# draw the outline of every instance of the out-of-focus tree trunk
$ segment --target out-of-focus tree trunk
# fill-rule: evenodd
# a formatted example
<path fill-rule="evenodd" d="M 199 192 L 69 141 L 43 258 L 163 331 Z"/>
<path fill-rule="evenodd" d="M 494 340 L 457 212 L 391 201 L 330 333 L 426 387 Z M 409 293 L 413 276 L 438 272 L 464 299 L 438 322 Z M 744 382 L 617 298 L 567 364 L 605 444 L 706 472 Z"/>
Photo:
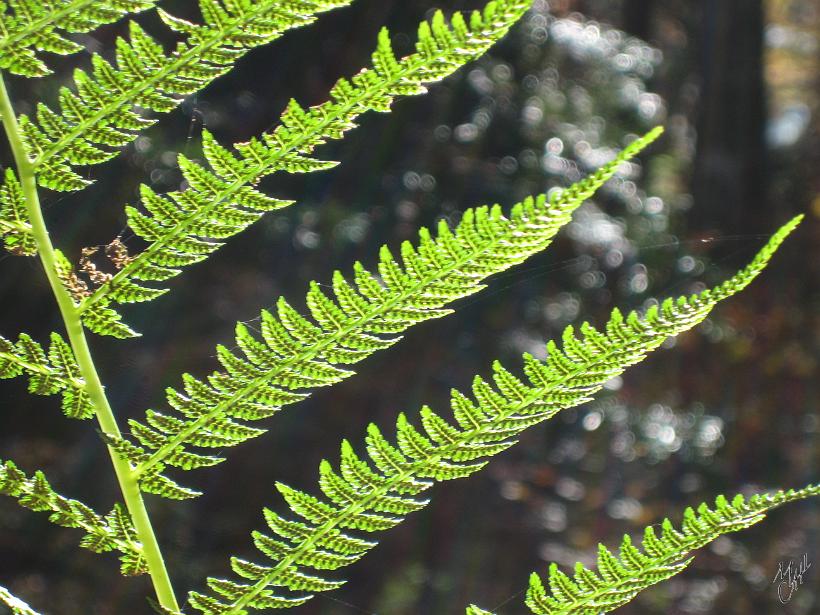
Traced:
<path fill-rule="evenodd" d="M 644 40 L 649 41 L 650 37 L 651 18 L 655 7 L 655 0 L 624 0 L 622 10 L 622 15 L 623 27 L 625 31 Z"/>
<path fill-rule="evenodd" d="M 774 215 L 767 201 L 766 161 L 764 135 L 766 119 L 766 106 L 763 67 L 763 41 L 764 13 L 762 0 L 708 0 L 702 4 L 700 41 L 693 41 L 701 51 L 701 93 L 697 124 L 697 149 L 692 180 L 696 206 L 690 222 L 696 228 L 735 229 L 739 232 L 757 232 L 772 228 Z"/>

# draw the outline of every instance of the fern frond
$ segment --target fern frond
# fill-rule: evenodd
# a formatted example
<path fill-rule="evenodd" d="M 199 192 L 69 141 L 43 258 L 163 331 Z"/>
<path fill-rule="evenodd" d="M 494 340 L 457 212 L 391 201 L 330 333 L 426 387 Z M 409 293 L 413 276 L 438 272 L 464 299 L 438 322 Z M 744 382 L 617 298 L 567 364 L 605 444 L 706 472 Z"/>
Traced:
<path fill-rule="evenodd" d="M 550 341 L 546 363 L 524 355 L 524 381 L 495 362 L 493 384 L 477 376 L 472 386 L 473 400 L 454 390 L 451 403 L 455 425 L 425 407 L 421 409 L 421 430 L 410 423 L 403 413 L 398 416 L 395 444 L 389 441 L 375 425 L 370 424 L 365 442 L 369 461 L 358 456 L 348 441 L 343 442 L 338 470 L 325 460 L 319 465 L 321 498 L 281 484 L 277 487 L 298 521 L 288 520 L 266 508 L 265 517 L 272 535 L 254 532 L 254 544 L 270 561 L 262 565 L 233 557 L 231 567 L 245 582 L 207 579 L 212 595 L 190 592 L 189 604 L 207 615 L 239 615 L 277 601 L 309 599 L 305 592 L 325 591 L 337 587 L 341 582 L 324 578 L 317 571 L 338 569 L 357 560 L 376 543 L 356 536 L 355 532 L 379 532 L 399 524 L 406 515 L 425 506 L 428 501 L 417 497 L 436 482 L 465 477 L 481 469 L 490 457 L 512 446 L 520 432 L 590 398 L 603 384 L 643 358 L 670 337 L 682 333 L 704 320 L 716 303 L 745 287 L 761 270 L 799 218 L 780 229 L 744 270 L 714 289 L 654 306 L 641 315 L 633 311 L 625 319 L 617 309 L 601 332 L 585 322 L 577 334 L 571 326 L 564 331 L 562 349 Z M 295 598 L 276 595 L 271 587 L 283 587 L 297 594 Z"/>
<path fill-rule="evenodd" d="M 8 0 L 0 4 L 0 67 L 14 74 L 30 77 L 39 77 L 52 73 L 44 61 L 36 55 L 38 51 L 67 55 L 82 51 L 84 47 L 65 36 L 70 33 L 85 33 L 105 24 L 113 23 L 129 13 L 135 13 L 152 8 L 157 0 Z M 6 12 L 7 6 L 11 9 L 11 13 Z"/>
<path fill-rule="evenodd" d="M 11 615 L 40 615 L 32 609 L 29 605 L 19 598 L 15 597 L 9 590 L 2 586 L 0 586 L 0 602 L 8 607 L 11 611 Z"/>
<path fill-rule="evenodd" d="M 17 342 L 12 342 L 0 336 L 0 380 L 26 374 L 29 379 L 28 391 L 38 395 L 51 395 L 60 393 L 62 397 L 62 411 L 68 417 L 78 419 L 86 419 L 94 416 L 94 410 L 78 365 L 70 347 L 58 333 L 51 333 L 51 342 L 47 353 L 40 344 L 24 333 L 20 333 Z"/>
<path fill-rule="evenodd" d="M 141 335 L 124 323 L 120 314 L 114 310 L 101 304 L 94 309 L 82 313 L 81 318 L 82 324 L 90 330 L 101 335 L 106 335 L 122 339 L 136 337 Z M 54 249 L 56 275 L 71 297 L 76 308 L 90 293 L 88 286 L 77 274 L 74 266 L 60 250 Z"/>
<path fill-rule="evenodd" d="M 126 303 L 152 300 L 166 291 L 142 284 L 165 281 L 179 274 L 182 267 L 201 261 L 222 245 L 222 240 L 241 232 L 267 212 L 287 206 L 293 202 L 268 197 L 253 187 L 264 177 L 278 171 L 305 173 L 330 168 L 337 163 L 318 160 L 308 155 L 326 140 L 341 138 L 359 115 L 371 110 L 387 112 L 395 97 L 424 93 L 424 85 L 441 79 L 482 54 L 508 31 L 530 4 L 529 0 L 498 0 L 489 3 L 482 13 L 474 12 L 469 27 L 462 16 L 456 12 L 448 25 L 439 11 L 430 23 L 420 25 L 416 53 L 399 60 L 393 55 L 387 30 L 382 30 L 373 59 L 374 68 L 362 70 L 351 80 L 342 79 L 331 89 L 331 101 L 306 110 L 292 100 L 281 118 L 281 125 L 261 138 L 237 146 L 236 153 L 220 145 L 208 131 L 203 131 L 203 148 L 210 170 L 183 156 L 179 156 L 179 165 L 188 185 L 187 189 L 160 197 L 146 185 L 141 186 L 142 209 L 127 207 L 128 225 L 149 245 L 81 304 L 81 311 L 93 310 L 115 303 Z"/>
<path fill-rule="evenodd" d="M 353 0 L 260 0 L 256 2 L 229 0 L 200 0 L 199 5 L 204 24 L 194 24 L 159 10 L 160 17 L 172 30 L 188 38 L 169 53 L 134 21 L 129 23 L 129 40 L 117 39 L 115 66 L 96 54 L 92 55 L 92 72 L 78 70 L 74 72 L 75 93 L 67 88 L 60 89 L 60 114 L 43 104 L 38 105 L 36 120 L 24 115 L 20 117 L 20 125 L 39 184 L 58 191 L 72 191 L 81 189 L 90 183 L 73 170 L 73 166 L 99 164 L 117 155 L 118 148 L 132 141 L 139 131 L 153 122 L 136 112 L 137 108 L 163 113 L 175 109 L 184 97 L 200 89 L 232 68 L 234 63 L 249 50 L 272 41 L 287 30 L 313 23 L 318 13 L 349 4 Z"/>
<path fill-rule="evenodd" d="M 722 535 L 749 527 L 763 520 L 771 509 L 785 503 L 820 495 L 820 485 L 810 485 L 802 489 L 782 491 L 764 495 L 753 495 L 749 500 L 738 494 L 730 501 L 721 495 L 716 498 L 714 509 L 702 503 L 697 509 L 687 508 L 684 513 L 681 530 L 675 529 L 668 518 L 663 521 L 660 537 L 651 526 L 645 528 L 641 549 L 637 548 L 628 536 L 624 536 L 618 557 L 599 543 L 597 573 L 578 563 L 572 578 L 560 571 L 554 563 L 549 566 L 548 590 L 536 572 L 531 575 L 525 604 L 537 615 L 596 615 L 612 611 L 630 601 L 639 593 L 652 585 L 667 579 L 684 570 L 693 559 L 692 553 Z"/>
<path fill-rule="evenodd" d="M 55 492 L 41 471 L 36 471 L 30 479 L 11 461 L 0 462 L 0 493 L 16 499 L 20 505 L 33 511 L 49 513 L 49 521 L 62 527 L 83 529 L 86 533 L 79 545 L 85 548 L 100 553 L 115 550 L 120 551 L 121 570 L 124 575 L 136 575 L 146 572 L 145 559 L 130 518 L 125 510 L 120 504 L 116 504 L 113 510 L 104 517 L 94 512 L 91 508 L 75 499 L 69 499 Z"/>
<path fill-rule="evenodd" d="M 27 256 L 36 255 L 37 251 L 36 242 L 33 235 L 26 207 L 21 185 L 14 171 L 10 168 L 6 170 L 3 184 L 0 188 L 0 234 L 6 249 L 13 254 Z"/>
<path fill-rule="evenodd" d="M 379 268 L 381 282 L 360 264 L 355 265 L 355 287 L 338 271 L 334 274 L 332 299 L 314 282 L 306 296 L 311 319 L 306 318 L 280 298 L 276 316 L 264 310 L 261 316 L 263 340 L 256 339 L 242 323 L 237 326 L 236 342 L 241 354 L 220 346 L 216 352 L 224 371 L 214 373 L 205 382 L 185 374 L 183 391 L 168 389 L 167 400 L 176 413 L 147 412 L 145 422 L 131 421 L 130 430 L 138 442 L 122 452 L 134 465 L 144 490 L 172 497 L 188 497 L 196 493 L 182 489 L 160 473 L 168 465 L 189 469 L 220 462 L 222 458 L 192 454 L 189 447 L 229 447 L 264 432 L 246 423 L 268 417 L 285 405 L 305 398 L 313 388 L 332 384 L 352 374 L 347 367 L 400 340 L 400 333 L 420 322 L 448 314 L 445 304 L 483 289 L 485 278 L 519 263 L 545 248 L 578 206 L 614 175 L 621 164 L 654 140 L 662 132 L 659 128 L 634 142 L 593 175 L 554 196 L 549 203 L 544 196 L 519 203 L 506 218 L 499 206 L 468 209 L 454 232 L 442 221 L 437 238 L 422 228 L 418 248 L 405 241 L 401 249 L 403 265 L 399 265 L 386 247 L 381 248 Z"/>
<path fill-rule="evenodd" d="M 467 607 L 466 610 L 465 615 L 493 615 L 493 613 L 485 610 L 481 608 L 476 605 L 472 604 Z"/>

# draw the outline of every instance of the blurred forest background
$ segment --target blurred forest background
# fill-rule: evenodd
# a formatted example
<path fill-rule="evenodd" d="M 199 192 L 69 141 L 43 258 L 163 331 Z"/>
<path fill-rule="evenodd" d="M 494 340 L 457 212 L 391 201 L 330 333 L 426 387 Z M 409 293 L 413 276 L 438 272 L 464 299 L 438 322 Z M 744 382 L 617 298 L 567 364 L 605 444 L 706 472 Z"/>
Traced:
<path fill-rule="evenodd" d="M 487 374 L 493 358 L 515 367 L 524 351 L 544 356 L 544 342 L 584 318 L 600 325 L 613 307 L 638 308 L 658 297 L 688 293 L 723 279 L 744 264 L 777 226 L 800 211 L 809 218 L 757 281 L 708 320 L 617 380 L 595 401 L 530 430 L 517 445 L 472 479 L 438 486 L 430 506 L 381 538 L 381 546 L 343 574 L 350 583 L 301 607 L 299 613 L 396 615 L 460 613 L 470 601 L 506 614 L 525 613 L 523 594 L 529 571 L 593 561 L 597 541 L 611 545 L 668 515 L 678 523 L 684 507 L 718 495 L 803 485 L 818 478 L 820 306 L 820 5 L 812 0 L 550 0 L 536 0 L 532 11 L 492 53 L 421 97 L 399 101 L 390 116 L 369 114 L 343 142 L 324 146 L 319 155 L 343 162 L 337 169 L 304 177 L 273 176 L 262 187 L 298 204 L 257 224 L 210 259 L 174 280 L 172 294 L 127 313 L 143 337 L 132 341 L 92 340 L 103 378 L 121 420 L 162 404 L 162 391 L 185 370 L 202 377 L 215 368 L 214 345 L 231 342 L 234 322 L 252 320 L 281 294 L 298 304 L 311 278 L 328 283 L 334 268 L 347 272 L 356 258 L 372 266 L 380 244 L 396 245 L 442 217 L 456 223 L 463 208 L 493 201 L 509 206 L 523 197 L 569 183 L 603 163 L 631 137 L 661 123 L 667 136 L 575 216 L 548 252 L 493 280 L 486 291 L 459 304 L 456 315 L 414 328 L 402 343 L 360 365 L 358 375 L 269 420 L 270 433 L 233 451 L 224 465 L 185 476 L 207 495 L 190 502 L 149 501 L 179 594 L 227 571 L 227 556 L 252 554 L 249 531 L 262 526 L 261 507 L 285 508 L 272 486 L 276 480 L 313 491 L 321 457 L 336 458 L 342 436 L 360 443 L 369 420 L 388 428 L 400 410 L 414 412 L 424 403 L 443 409 L 451 387 L 467 388 L 473 374 Z M 76 261 L 81 247 L 107 243 L 124 229 L 123 202 L 135 203 L 139 181 L 165 192 L 179 187 L 174 151 L 197 157 L 204 124 L 224 143 L 238 142 L 271 128 L 291 95 L 306 106 L 324 101 L 332 82 L 366 65 L 382 24 L 397 36 L 396 51 L 406 53 L 433 0 L 359 0 L 241 60 L 236 70 L 165 117 L 115 161 L 89 171 L 96 184 L 79 195 L 44 194 L 46 214 L 58 244 Z M 807 614 L 820 612 L 819 505 L 808 502 L 778 510 L 759 526 L 721 539 L 701 552 L 686 573 L 647 592 L 620 614 Z M 58 615 L 144 614 L 149 581 L 120 578 L 115 559 L 77 549 L 77 535 L 0 499 L 0 581 L 39 608 Z M 104 448 L 92 425 L 62 418 L 53 399 L 31 398 L 19 379 L 0 383 L 0 457 L 13 459 L 29 472 L 41 467 L 59 491 L 106 509 L 118 495 Z M 61 325 L 37 261 L 5 256 L 0 261 L 1 333 L 9 338 L 24 330 L 41 340 Z M 806 554 L 814 565 L 788 605 L 779 604 L 772 581 L 779 563 Z M 54 100 L 58 85 L 68 79 L 76 56 L 50 80 L 10 82 L 20 112 L 37 99 Z M 109 49 L 122 24 L 81 39 L 90 50 Z M 194 2 L 162 2 L 173 12 L 198 18 Z M 443 10 L 479 8 L 478 0 L 439 0 Z M 153 34 L 164 32 L 155 14 L 138 18 Z"/>

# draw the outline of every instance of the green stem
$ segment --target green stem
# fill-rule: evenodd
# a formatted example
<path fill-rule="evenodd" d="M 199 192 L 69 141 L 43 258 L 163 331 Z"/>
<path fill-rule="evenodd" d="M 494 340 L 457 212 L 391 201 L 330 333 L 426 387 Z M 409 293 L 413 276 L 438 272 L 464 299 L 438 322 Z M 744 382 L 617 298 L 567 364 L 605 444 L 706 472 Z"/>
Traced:
<path fill-rule="evenodd" d="M 100 427 L 105 434 L 116 437 L 122 436 L 96 369 L 74 301 L 57 276 L 55 252 L 41 211 L 34 169 L 26 153 L 20 130 L 3 78 L 0 73 L 0 113 L 18 171 L 33 235 L 35 239 L 42 264 L 61 313 L 69 340 L 82 375 Z M 132 467 L 109 446 L 109 452 L 125 503 L 142 546 L 149 572 L 159 603 L 165 608 L 175 612 L 179 609 L 160 549 Z"/>

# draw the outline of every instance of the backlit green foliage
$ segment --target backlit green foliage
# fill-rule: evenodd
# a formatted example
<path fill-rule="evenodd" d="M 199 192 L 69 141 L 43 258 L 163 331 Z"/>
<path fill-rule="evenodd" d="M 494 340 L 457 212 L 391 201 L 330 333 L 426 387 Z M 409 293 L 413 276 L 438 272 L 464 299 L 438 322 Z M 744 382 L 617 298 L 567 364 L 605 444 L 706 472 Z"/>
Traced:
<path fill-rule="evenodd" d="M 748 499 L 739 494 L 729 501 L 722 495 L 716 499 L 714 509 L 702 503 L 697 509 L 687 508 L 684 512 L 681 529 L 677 531 L 669 519 L 664 519 L 659 536 L 652 526 L 646 527 L 640 550 L 627 535 L 623 537 L 618 558 L 603 545 L 599 545 L 597 573 L 577 563 L 572 578 L 560 571 L 554 563 L 549 568 L 548 590 L 536 572 L 531 575 L 526 601 L 527 606 L 537 615 L 596 615 L 609 612 L 629 602 L 639 593 L 650 586 L 674 576 L 686 568 L 693 559 L 692 552 L 711 542 L 723 534 L 747 528 L 763 520 L 771 509 L 784 503 L 820 495 L 820 485 L 811 485 L 799 490 L 778 491 L 772 494 L 755 495 Z"/>
<path fill-rule="evenodd" d="M 129 40 L 118 39 L 116 45 L 116 63 L 112 64 L 98 54 L 92 55 L 92 71 L 75 70 L 74 76 L 75 90 L 61 88 L 59 114 L 41 102 L 37 107 L 36 120 L 24 115 L 19 119 L 40 185 L 59 191 L 79 190 L 91 183 L 72 169 L 76 166 L 99 164 L 116 156 L 120 147 L 132 141 L 141 130 L 154 123 L 138 112 L 137 108 L 163 113 L 174 110 L 185 96 L 198 90 L 229 70 L 238 59 L 250 49 L 270 42 L 289 29 L 313 23 L 318 13 L 349 4 L 352 0 L 210 0 L 198 0 L 204 24 L 195 24 L 158 10 L 167 27 L 186 37 L 170 54 L 134 21 L 129 23 Z"/>
<path fill-rule="evenodd" d="M 181 272 L 180 268 L 203 260 L 223 244 L 222 240 L 239 233 L 267 212 L 287 206 L 294 202 L 269 197 L 253 187 L 264 177 L 276 172 L 304 173 L 328 169 L 337 163 L 311 158 L 314 148 L 330 139 L 338 139 L 355 126 L 355 118 L 369 110 L 388 112 L 395 97 L 425 93 L 424 84 L 439 80 L 481 55 L 517 21 L 529 5 L 528 0 L 505 0 L 491 4 L 482 12 L 474 12 L 468 22 L 457 12 L 448 23 L 438 11 L 430 23 L 424 21 L 419 28 L 415 53 L 399 60 L 393 55 L 387 30 L 382 30 L 373 59 L 373 68 L 362 70 L 350 80 L 340 79 L 330 92 L 331 100 L 313 108 L 303 109 L 295 100 L 291 100 L 276 130 L 237 146 L 235 153 L 220 145 L 207 130 L 203 130 L 203 148 L 210 170 L 180 154 L 179 165 L 188 187 L 161 197 L 145 184 L 141 188 L 141 209 L 129 206 L 126 210 L 129 226 L 149 245 L 81 304 L 84 315 L 100 311 L 110 304 L 149 301 L 167 291 L 143 284 L 167 280 Z"/>
<path fill-rule="evenodd" d="M 70 418 L 85 419 L 93 416 L 93 408 L 85 388 L 85 383 L 70 347 L 58 333 L 51 333 L 51 342 L 48 352 L 27 334 L 21 332 L 17 342 L 12 342 L 0 336 L 0 379 L 12 378 L 24 374 L 29 378 L 28 391 L 34 394 L 43 395 L 62 394 L 62 412 Z"/>
<path fill-rule="evenodd" d="M 418 497 L 436 482 L 467 477 L 485 466 L 487 459 L 511 447 L 520 432 L 550 418 L 563 409 L 588 401 L 605 383 L 645 357 L 670 337 L 688 330 L 706 318 L 716 304 L 744 288 L 763 269 L 773 253 L 800 221 L 797 217 L 779 230 L 746 268 L 716 288 L 650 307 L 643 315 L 631 311 L 625 318 L 616 308 L 605 328 L 599 331 L 587 323 L 564 330 L 561 348 L 553 342 L 547 344 L 547 359 L 543 362 L 525 354 L 522 379 L 495 362 L 491 382 L 476 376 L 470 396 L 453 390 L 451 404 L 455 425 L 425 406 L 420 413 L 421 430 L 413 425 L 403 413 L 399 414 L 394 441 L 389 441 L 374 423 L 368 427 L 365 447 L 368 459 L 357 454 L 350 443 L 343 440 L 339 465 L 323 460 L 319 467 L 321 498 L 281 484 L 276 485 L 297 520 L 288 520 L 267 508 L 264 513 L 270 533 L 253 532 L 254 545 L 268 560 L 261 564 L 232 557 L 231 568 L 243 581 L 209 578 L 210 596 L 192 591 L 188 603 L 207 615 L 238 615 L 257 609 L 298 604 L 311 597 L 311 593 L 336 589 L 342 582 L 324 577 L 321 571 L 334 570 L 355 562 L 376 543 L 357 534 L 380 532 L 396 526 L 408 514 L 424 507 L 429 501 Z M 281 595 L 270 587 L 286 588 L 296 595 Z"/>
<path fill-rule="evenodd" d="M 21 187 L 16 175 L 12 169 L 6 169 L 4 181 L 0 189 L 0 236 L 7 251 L 17 255 L 32 256 L 36 254 L 36 244 L 32 235 Z"/>
<path fill-rule="evenodd" d="M 11 461 L 0 462 L 0 493 L 16 499 L 20 505 L 33 511 L 49 513 L 49 521 L 63 527 L 81 529 L 86 533 L 79 545 L 85 548 L 98 553 L 115 550 L 120 552 L 121 572 L 127 576 L 145 573 L 145 562 L 142 550 L 127 512 L 120 504 L 116 504 L 112 511 L 104 517 L 97 514 L 89 507 L 78 500 L 66 498 L 55 492 L 41 471 L 36 471 L 30 479 Z"/>
<path fill-rule="evenodd" d="M 32 77 L 44 76 L 52 72 L 38 55 L 38 51 L 66 55 L 80 52 L 85 48 L 65 34 L 89 32 L 104 24 L 112 23 L 129 13 L 133 13 L 151 8 L 156 4 L 156 0 L 8 0 L 0 3 L 0 32 L 4 35 L 0 39 L 0 67 L 14 74 Z"/>
<path fill-rule="evenodd" d="M 574 210 L 611 177 L 623 161 L 632 157 L 661 133 L 657 129 L 632 144 L 593 175 L 548 199 L 543 196 L 515 205 L 507 219 L 498 206 L 467 209 L 454 232 L 442 220 L 435 239 L 426 228 L 421 230 L 417 248 L 406 242 L 401 246 L 402 266 L 384 246 L 381 251 L 377 277 L 358 262 L 354 268 L 355 287 L 338 271 L 334 274 L 332 299 L 314 282 L 306 297 L 311 319 L 303 317 L 281 297 L 275 314 L 261 312 L 262 341 L 253 336 L 242 323 L 237 326 L 236 342 L 241 355 L 220 345 L 216 352 L 223 369 L 203 381 L 185 373 L 183 391 L 168 389 L 167 398 L 174 415 L 148 410 L 144 423 L 132 419 L 128 425 L 138 444 L 122 442 L 117 447 L 135 465 L 143 490 L 173 498 L 197 496 L 160 473 L 168 465 L 188 470 L 220 462 L 222 457 L 197 455 L 187 448 L 223 448 L 236 445 L 265 431 L 246 423 L 268 417 L 285 405 L 304 399 L 314 387 L 331 385 L 353 374 L 346 366 L 357 363 L 378 350 L 389 347 L 401 338 L 398 334 L 423 321 L 451 313 L 444 305 L 483 289 L 485 278 L 519 263 L 548 246 L 559 229 L 568 222 Z"/>
<path fill-rule="evenodd" d="M 8 607 L 11 611 L 12 615 L 40 615 L 35 611 L 26 603 L 13 595 L 4 587 L 0 586 L 0 602 Z"/>
<path fill-rule="evenodd" d="M 116 39 L 113 62 L 94 52 L 89 70 L 75 69 L 72 88 L 60 87 L 57 108 L 38 103 L 32 116 L 15 116 L 5 80 L 0 78 L 2 121 L 17 168 L 6 170 L 0 193 L 0 237 L 9 253 L 40 257 L 60 309 L 68 340 L 52 332 L 48 351 L 24 333 L 14 342 L 0 337 L 0 379 L 27 375 L 30 393 L 62 396 L 62 411 L 71 418 L 97 417 L 125 501 L 103 517 L 81 502 L 57 494 L 40 470 L 29 477 L 11 461 L 0 461 L 0 491 L 30 510 L 46 512 L 53 524 L 85 531 L 81 546 L 96 552 L 117 551 L 126 576 L 148 572 L 158 599 L 157 612 L 181 615 L 141 491 L 178 499 L 199 495 L 168 477 L 167 470 L 190 470 L 222 462 L 221 451 L 264 432 L 255 423 L 353 373 L 348 367 L 397 342 L 412 325 L 451 313 L 450 302 L 482 290 L 488 276 L 508 269 L 547 247 L 578 207 L 662 131 L 658 128 L 634 142 L 590 177 L 552 195 L 525 199 L 505 215 L 498 205 L 467 209 L 454 230 L 441 222 L 435 235 L 422 228 L 416 245 L 404 241 L 397 256 L 382 246 L 374 272 L 357 262 L 348 277 L 335 270 L 330 292 L 311 282 L 303 315 L 281 297 L 274 312 L 261 311 L 261 339 L 240 323 L 236 329 L 236 351 L 218 345 L 219 370 L 202 379 L 184 373 L 180 389 L 167 389 L 168 411 L 149 410 L 122 435 L 91 356 L 84 330 L 120 338 L 136 336 L 113 306 L 150 300 L 168 291 L 161 284 L 212 253 L 267 212 L 293 203 L 263 194 L 254 186 L 275 172 L 304 173 L 328 169 L 337 163 L 314 158 L 315 147 L 344 135 L 366 111 L 388 112 L 396 97 L 414 95 L 478 57 L 503 36 L 528 8 L 529 0 L 494 0 L 468 17 L 437 13 L 420 27 L 414 53 L 397 59 L 386 30 L 380 32 L 370 67 L 333 85 L 327 102 L 307 110 L 292 99 L 274 130 L 228 149 L 203 130 L 203 163 L 181 155 L 177 159 L 186 186 L 163 196 L 143 184 L 139 206 L 125 208 L 129 227 L 147 246 L 132 256 L 120 241 L 108 245 L 115 275 L 99 270 L 90 258 L 99 248 L 84 248 L 77 266 L 54 246 L 40 208 L 37 185 L 61 191 L 79 190 L 90 183 L 77 169 L 109 160 L 153 121 L 147 112 L 165 113 L 230 69 L 246 52 L 353 0 L 197 0 L 202 23 L 194 24 L 157 9 L 162 21 L 182 40 L 169 52 L 133 20 L 128 23 L 129 37 Z M 209 615 L 241 615 L 252 609 L 290 608 L 342 583 L 324 574 L 355 562 L 377 543 L 367 535 L 387 530 L 429 502 L 421 495 L 437 482 L 469 476 L 514 443 L 520 432 L 588 399 L 607 382 L 672 337 L 700 323 L 718 302 L 748 285 L 800 220 L 799 216 L 781 228 L 748 266 L 719 287 L 623 316 L 616 308 L 603 330 L 586 323 L 565 329 L 561 345 L 549 342 L 545 362 L 525 354 L 521 376 L 494 363 L 492 379 L 475 377 L 470 394 L 452 391 L 450 419 L 424 406 L 415 424 L 399 413 L 392 440 L 371 423 L 360 452 L 343 440 L 339 462 L 319 464 L 319 497 L 278 483 L 291 514 L 263 511 L 268 530 L 252 534 L 263 563 L 233 557 L 230 567 L 241 580 L 207 579 L 208 592 L 190 592 L 186 606 Z M 599 574 L 579 568 L 574 580 L 551 569 L 551 598 L 537 577 L 532 580 L 527 604 L 540 613 L 597 613 L 627 602 L 640 590 L 685 568 L 689 552 L 719 535 L 758 522 L 771 506 L 819 492 L 816 487 L 718 503 L 716 510 L 686 511 L 682 533 L 665 523 L 660 538 L 648 529 L 641 553 L 625 538 L 619 559 L 602 547 Z M 0 70 L 34 78 L 48 73 L 45 53 L 70 54 L 83 50 L 75 35 L 155 6 L 155 0 L 0 0 Z M 17 614 L 32 615 L 31 608 L 0 586 L 0 601 Z M 488 615 L 471 605 L 469 615 Z"/>

